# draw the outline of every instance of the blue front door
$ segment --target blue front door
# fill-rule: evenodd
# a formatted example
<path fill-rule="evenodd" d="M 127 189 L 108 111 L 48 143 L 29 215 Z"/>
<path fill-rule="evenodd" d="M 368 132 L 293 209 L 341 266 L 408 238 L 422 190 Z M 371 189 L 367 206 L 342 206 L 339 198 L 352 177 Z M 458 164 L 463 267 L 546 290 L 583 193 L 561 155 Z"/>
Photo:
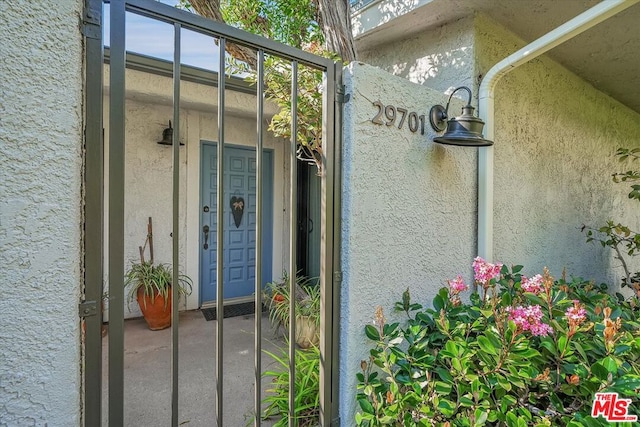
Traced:
<path fill-rule="evenodd" d="M 224 193 L 223 256 L 224 299 L 248 297 L 255 293 L 256 240 L 256 150 L 250 148 L 224 146 Z M 201 305 L 216 300 L 217 262 L 217 143 L 203 143 L 202 148 L 201 243 Z M 271 151 L 264 151 L 263 184 L 264 191 L 263 210 L 263 258 L 262 263 L 263 285 L 271 280 L 273 236 L 272 230 L 273 224 L 273 164 Z"/>

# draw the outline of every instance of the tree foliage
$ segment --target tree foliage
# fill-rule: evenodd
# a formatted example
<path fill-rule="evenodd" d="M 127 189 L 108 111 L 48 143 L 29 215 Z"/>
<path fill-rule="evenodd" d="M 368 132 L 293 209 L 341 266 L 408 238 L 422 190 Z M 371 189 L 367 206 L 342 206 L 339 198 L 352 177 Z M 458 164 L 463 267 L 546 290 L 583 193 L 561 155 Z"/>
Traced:
<path fill-rule="evenodd" d="M 180 0 L 180 6 L 206 17 L 282 43 L 300 49 L 335 60 L 355 60 L 355 49 L 350 25 L 348 0 L 331 1 L 323 0 Z M 320 91 L 322 82 L 322 71 L 300 65 L 298 76 L 297 118 L 298 128 L 296 137 L 298 159 L 316 164 L 318 170 L 322 171 L 322 95 Z M 291 86 L 292 70 L 290 62 L 274 56 L 267 56 L 264 63 L 265 75 L 265 95 L 278 106 L 279 112 L 272 118 L 268 130 L 278 137 L 291 138 L 292 100 Z M 229 62 L 227 73 L 244 74 L 250 82 L 257 83 L 256 67 L 257 63 L 256 52 L 246 47 L 228 43 L 225 48 L 233 57 Z"/>

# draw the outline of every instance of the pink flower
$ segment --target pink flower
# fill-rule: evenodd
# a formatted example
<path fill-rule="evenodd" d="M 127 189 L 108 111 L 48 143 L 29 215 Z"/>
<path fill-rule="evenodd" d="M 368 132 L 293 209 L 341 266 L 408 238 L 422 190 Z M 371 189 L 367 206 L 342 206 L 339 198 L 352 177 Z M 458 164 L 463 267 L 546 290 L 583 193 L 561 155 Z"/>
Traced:
<path fill-rule="evenodd" d="M 532 324 L 530 328 L 530 332 L 535 336 L 546 336 L 553 332 L 553 331 L 552 327 L 547 324 L 543 323 L 538 323 L 536 324 Z"/>
<path fill-rule="evenodd" d="M 586 320 L 586 311 L 577 300 L 573 300 L 574 306 L 567 309 L 565 315 L 570 325 L 574 326 L 578 326 Z"/>
<path fill-rule="evenodd" d="M 447 281 L 449 285 L 452 294 L 457 294 L 468 289 L 469 289 L 468 285 L 464 283 L 464 280 L 461 275 L 459 275 L 453 280 L 449 280 Z"/>
<path fill-rule="evenodd" d="M 497 279 L 500 277 L 500 271 L 502 267 L 502 263 L 498 263 L 494 264 L 486 262 L 483 258 L 477 256 L 474 260 L 473 265 L 475 280 L 484 284 L 485 284 L 490 280 L 494 278 Z"/>
<path fill-rule="evenodd" d="M 543 279 L 541 275 L 539 274 L 529 278 L 523 275 L 521 281 L 521 286 L 523 291 L 532 293 L 537 294 L 541 293 L 543 290 L 543 282 L 542 284 Z"/>
<path fill-rule="evenodd" d="M 543 315 L 540 305 L 534 305 L 532 306 L 525 306 L 507 307 L 506 310 L 509 314 L 509 320 L 513 320 L 520 331 L 530 331 L 535 336 L 546 336 L 554 330 L 548 325 L 541 322 Z"/>

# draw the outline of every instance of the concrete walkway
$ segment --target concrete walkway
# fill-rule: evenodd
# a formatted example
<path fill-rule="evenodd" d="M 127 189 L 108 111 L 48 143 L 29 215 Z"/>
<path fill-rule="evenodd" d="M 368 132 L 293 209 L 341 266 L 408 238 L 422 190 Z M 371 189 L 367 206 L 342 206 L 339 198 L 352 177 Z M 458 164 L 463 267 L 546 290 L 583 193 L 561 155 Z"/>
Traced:
<path fill-rule="evenodd" d="M 171 346 L 171 329 L 150 332 L 143 319 L 125 320 L 124 395 L 124 408 L 125 426 L 147 427 L 166 426 L 171 425 L 171 375 L 170 368 Z M 180 312 L 179 331 L 179 424 L 186 427 L 216 426 L 216 382 L 215 378 L 216 360 L 215 355 L 216 321 L 206 321 L 201 311 Z M 253 423 L 254 377 L 254 314 L 224 319 L 224 326 L 223 427 L 241 427 Z M 263 314 L 262 347 L 266 350 L 276 353 L 286 345 L 281 337 L 275 337 L 267 316 Z M 103 425 L 107 426 L 108 364 L 108 336 L 103 339 Z M 263 372 L 274 368 L 274 361 L 264 353 L 262 357 Z M 264 378 L 262 387 L 264 396 L 270 380 Z M 263 422 L 266 427 L 271 422 Z"/>

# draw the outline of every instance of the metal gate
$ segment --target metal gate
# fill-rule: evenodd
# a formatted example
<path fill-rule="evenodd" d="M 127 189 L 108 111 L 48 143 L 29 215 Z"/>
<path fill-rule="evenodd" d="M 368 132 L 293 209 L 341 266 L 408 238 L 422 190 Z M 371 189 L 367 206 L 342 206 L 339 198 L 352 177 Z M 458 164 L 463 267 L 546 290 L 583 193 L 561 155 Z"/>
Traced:
<path fill-rule="evenodd" d="M 291 94 L 298 94 L 298 66 L 322 70 L 323 119 L 322 136 L 323 152 L 320 279 L 321 299 L 320 374 L 320 421 L 322 426 L 338 425 L 338 367 L 339 273 L 340 136 L 341 108 L 338 100 L 341 78 L 341 65 L 331 60 L 313 55 L 151 0 L 105 0 L 110 6 L 109 139 L 108 164 L 104 164 L 103 91 L 104 41 L 102 34 L 102 0 L 86 0 L 82 26 L 86 42 L 86 112 L 84 272 L 85 278 L 84 300 L 80 303 L 80 316 L 84 319 L 86 330 L 83 347 L 84 426 L 103 426 L 103 408 L 108 405 L 108 426 L 124 426 L 124 325 L 125 147 L 129 142 L 125 131 L 125 72 L 127 65 L 125 46 L 125 13 L 132 13 L 173 25 L 174 34 L 173 57 L 173 121 L 172 171 L 172 213 L 172 246 L 173 282 L 178 283 L 180 223 L 180 150 L 181 30 L 186 29 L 215 38 L 219 46 L 217 83 L 217 171 L 224 171 L 225 127 L 225 44 L 233 43 L 256 50 L 257 61 L 255 150 L 260 154 L 264 148 L 264 66 L 265 54 L 288 60 L 291 71 Z M 223 264 L 223 238 L 217 238 L 217 281 L 216 364 L 211 386 L 215 388 L 216 424 L 223 427 L 224 361 L 222 349 L 224 333 Z M 179 425 L 178 352 L 178 303 L 172 304 L 171 348 L 171 426 Z M 255 425 L 259 427 L 262 396 L 262 334 L 261 316 L 256 314 L 254 328 L 254 397 Z M 109 281 L 108 398 L 103 398 L 102 310 L 101 305 L 103 276 L 106 271 Z M 256 281 L 255 305 L 262 307 L 262 225 L 262 183 L 257 179 Z M 290 150 L 289 205 L 293 211 L 296 204 L 297 95 L 291 101 L 292 116 Z M 296 272 L 296 214 L 289 214 L 289 265 L 291 293 L 295 294 Z M 294 408 L 296 393 L 294 381 L 296 366 L 293 362 L 289 369 L 289 426 L 295 425 Z M 292 304 L 290 315 L 288 354 L 295 361 L 295 317 Z M 217 209 L 217 236 L 223 236 L 223 209 Z M 256 155 L 257 178 L 262 176 L 262 156 Z M 223 189 L 223 173 L 217 173 L 217 188 Z M 218 206 L 224 206 L 223 191 L 218 191 Z M 107 243 L 103 233 L 105 223 L 110 229 Z M 178 300 L 178 286 L 172 288 L 174 302 Z M 108 213 L 103 212 L 104 200 L 108 201 Z M 103 248 L 106 242 L 109 248 L 106 258 Z M 105 183 L 105 169 L 109 177 Z M 107 194 L 102 190 L 108 184 Z"/>

